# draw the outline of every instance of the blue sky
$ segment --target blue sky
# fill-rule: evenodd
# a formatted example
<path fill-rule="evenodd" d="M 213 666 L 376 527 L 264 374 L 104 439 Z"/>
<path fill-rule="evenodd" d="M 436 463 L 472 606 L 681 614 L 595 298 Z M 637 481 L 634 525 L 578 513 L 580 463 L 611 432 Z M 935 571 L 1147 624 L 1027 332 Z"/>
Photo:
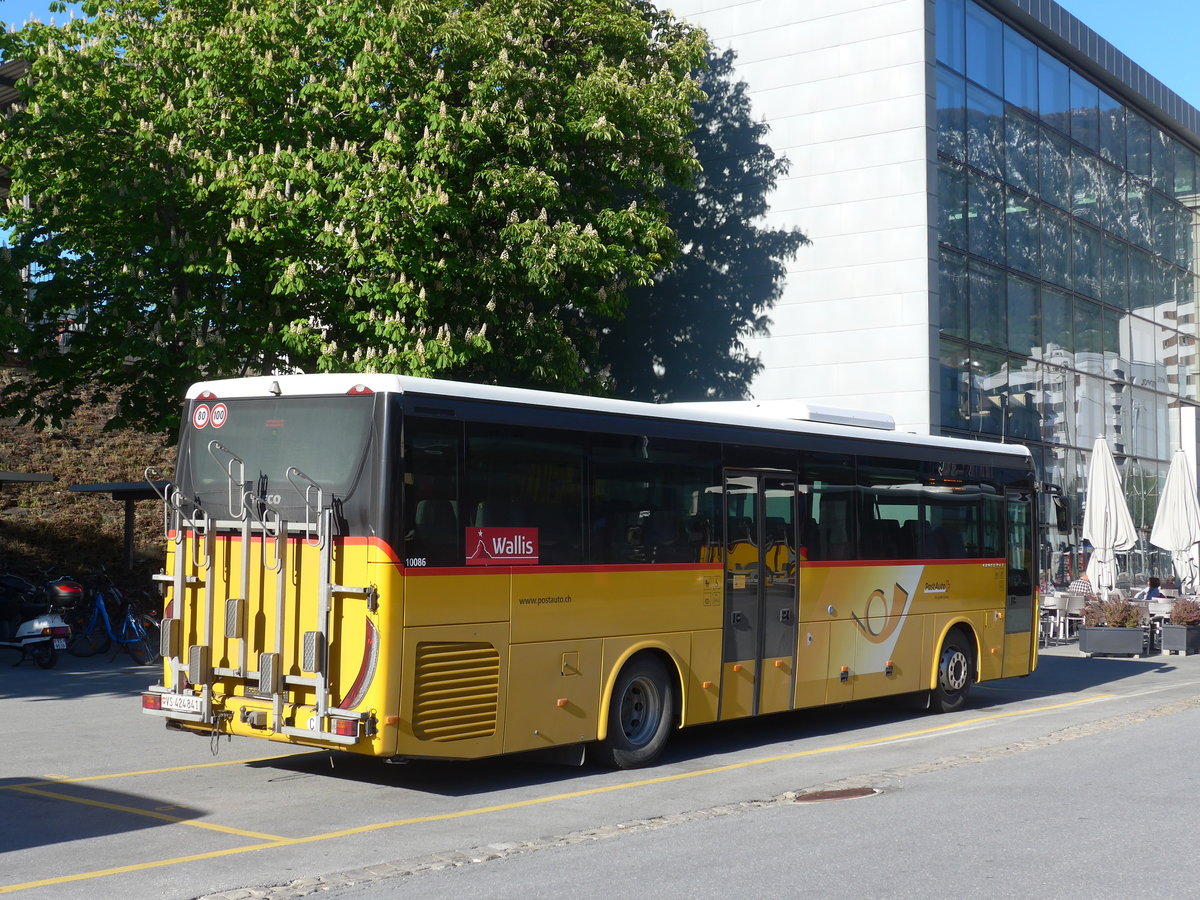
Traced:
<path fill-rule="evenodd" d="M 1193 105 L 1200 108 L 1200 66 L 1195 57 L 1197 36 L 1200 32 L 1200 2 L 1193 0 L 1057 0 L 1060 4 L 1145 69 Z M 31 12 L 48 19 L 49 0 L 0 0 L 0 20 L 11 23 L 23 23 Z M 660 0 L 662 6 L 670 7 L 670 0 Z"/>

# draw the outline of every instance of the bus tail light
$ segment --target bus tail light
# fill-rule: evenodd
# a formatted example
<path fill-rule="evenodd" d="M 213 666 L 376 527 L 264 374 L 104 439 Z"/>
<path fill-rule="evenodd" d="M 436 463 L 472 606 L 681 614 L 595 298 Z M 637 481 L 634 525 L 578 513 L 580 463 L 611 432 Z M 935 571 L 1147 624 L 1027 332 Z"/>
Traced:
<path fill-rule="evenodd" d="M 333 718 L 332 721 L 334 734 L 341 736 L 353 737 L 357 737 L 359 730 L 359 722 L 355 719 Z"/>
<path fill-rule="evenodd" d="M 162 705 L 160 695 L 152 693 L 142 693 L 142 708 L 145 710 L 162 710 Z"/>
<path fill-rule="evenodd" d="M 374 391 L 361 383 L 355 385 L 347 391 L 347 396 L 361 396 L 372 395 Z"/>

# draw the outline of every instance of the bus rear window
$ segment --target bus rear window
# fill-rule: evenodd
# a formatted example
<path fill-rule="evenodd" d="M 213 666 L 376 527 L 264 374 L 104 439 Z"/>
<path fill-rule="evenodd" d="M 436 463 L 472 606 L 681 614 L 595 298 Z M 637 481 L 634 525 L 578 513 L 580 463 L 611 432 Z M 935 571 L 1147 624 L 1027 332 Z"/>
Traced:
<path fill-rule="evenodd" d="M 287 473 L 295 468 L 322 488 L 326 504 L 332 496 L 344 499 L 354 491 L 372 435 L 372 397 L 332 397 L 293 397 L 273 399 L 234 399 L 219 402 L 193 403 L 181 438 L 178 480 L 185 494 L 197 498 L 211 516 L 218 518 L 236 517 L 240 492 L 235 488 L 233 510 L 229 504 L 229 479 L 243 479 L 243 490 L 248 490 L 291 518 L 304 511 L 304 496 L 292 482 L 304 489 L 305 480 L 294 474 L 291 482 Z"/>

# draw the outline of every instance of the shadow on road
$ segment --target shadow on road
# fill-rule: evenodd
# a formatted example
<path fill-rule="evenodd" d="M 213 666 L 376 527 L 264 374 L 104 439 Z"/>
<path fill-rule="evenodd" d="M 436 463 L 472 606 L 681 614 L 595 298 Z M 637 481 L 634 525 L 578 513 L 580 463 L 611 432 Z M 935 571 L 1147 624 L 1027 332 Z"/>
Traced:
<path fill-rule="evenodd" d="M 135 665 L 127 654 L 122 652 L 114 657 L 112 652 L 83 659 L 63 655 L 54 669 L 43 670 L 28 662 L 17 665 L 11 664 L 17 660 L 16 654 L 0 656 L 0 700 L 17 699 L 28 701 L 71 700 L 103 695 L 112 696 L 134 696 L 139 694 L 149 685 L 159 681 L 162 675 L 161 665 Z"/>
<path fill-rule="evenodd" d="M 164 800 L 82 784 L 33 777 L 0 779 L 0 798 L 4 811 L 0 819 L 0 854 L 28 849 L 144 830 L 201 818 L 205 812 L 172 805 Z"/>

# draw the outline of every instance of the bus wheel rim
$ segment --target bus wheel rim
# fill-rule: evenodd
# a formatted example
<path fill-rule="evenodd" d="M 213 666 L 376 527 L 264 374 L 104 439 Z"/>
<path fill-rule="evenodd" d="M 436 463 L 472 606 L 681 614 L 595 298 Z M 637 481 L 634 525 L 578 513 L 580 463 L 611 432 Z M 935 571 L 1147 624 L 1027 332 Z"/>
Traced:
<path fill-rule="evenodd" d="M 620 710 L 620 722 L 623 733 L 630 744 L 638 748 L 648 743 L 656 732 L 661 715 L 661 700 L 657 686 L 651 679 L 640 677 L 633 680 L 622 695 Z"/>
<path fill-rule="evenodd" d="M 941 679 L 944 688 L 950 691 L 958 691 L 965 687 L 968 677 L 968 662 L 965 654 L 955 646 L 944 651 L 942 662 L 942 674 Z"/>

